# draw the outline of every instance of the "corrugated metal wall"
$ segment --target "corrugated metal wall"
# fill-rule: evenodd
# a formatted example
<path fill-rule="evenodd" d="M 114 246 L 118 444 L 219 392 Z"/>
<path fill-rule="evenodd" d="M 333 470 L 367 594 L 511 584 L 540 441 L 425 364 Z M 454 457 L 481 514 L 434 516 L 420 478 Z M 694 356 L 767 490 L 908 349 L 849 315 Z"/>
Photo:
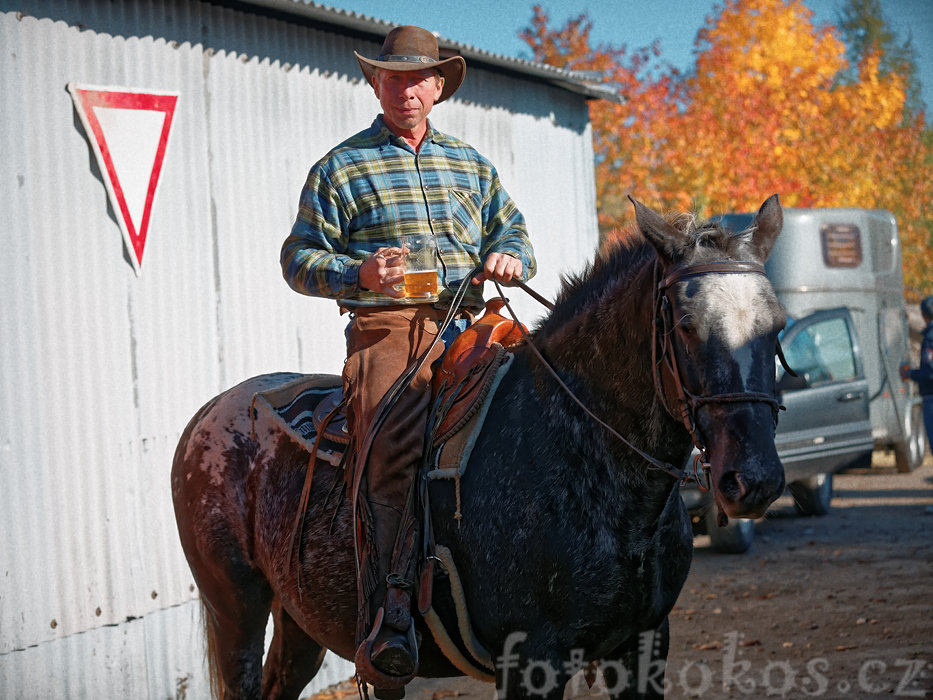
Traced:
<path fill-rule="evenodd" d="M 278 266 L 279 246 L 290 228 L 307 168 L 330 147 L 372 121 L 379 104 L 362 82 L 352 49 L 375 55 L 379 47 L 304 23 L 260 16 L 199 2 L 0 2 L 0 315 L 0 698 L 150 698 L 206 696 L 196 591 L 177 540 L 168 483 L 173 448 L 188 418 L 214 394 L 251 375 L 278 370 L 339 372 L 343 356 L 342 323 L 332 302 L 301 297 L 287 289 Z M 529 222 L 539 258 L 538 291 L 553 296 L 560 274 L 579 267 L 592 256 L 597 237 L 590 130 L 584 99 L 559 88 L 470 66 L 464 88 L 431 115 L 437 127 L 466 139 L 491 158 Z M 65 86 L 71 81 L 177 92 L 179 97 L 140 275 L 130 265 L 96 163 Z M 515 292 L 518 310 L 531 323 L 541 312 L 536 303 Z M 344 677 L 347 668 L 338 666 L 329 682 Z"/>

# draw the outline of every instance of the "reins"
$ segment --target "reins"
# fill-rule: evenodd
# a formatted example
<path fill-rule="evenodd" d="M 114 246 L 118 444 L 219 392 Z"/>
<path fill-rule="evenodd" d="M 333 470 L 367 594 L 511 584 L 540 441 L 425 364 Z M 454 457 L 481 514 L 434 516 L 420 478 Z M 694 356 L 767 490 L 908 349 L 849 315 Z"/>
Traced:
<path fill-rule="evenodd" d="M 685 481 L 697 477 L 668 463 L 656 459 L 639 448 L 599 417 L 582 402 L 562 379 L 536 346 L 531 337 L 524 328 L 505 296 L 498 281 L 493 280 L 497 290 L 504 301 L 505 306 L 521 331 L 528 346 L 561 388 L 581 409 L 589 417 L 649 463 L 652 467 L 665 472 L 679 481 Z M 536 293 L 530 295 L 550 309 L 554 308 L 553 304 Z M 527 292 L 529 288 L 522 282 L 516 281 L 518 286 Z"/>
<path fill-rule="evenodd" d="M 365 464 L 375 438 L 393 407 L 414 378 L 422 368 L 433 349 L 441 339 L 444 333 L 456 317 L 460 304 L 465 296 L 474 275 L 482 271 L 482 267 L 477 267 L 463 279 L 452 299 L 444 321 L 439 326 L 437 334 L 432 342 L 422 355 L 412 362 L 407 369 L 392 385 L 378 405 L 371 425 L 361 441 L 356 455 L 351 488 L 351 500 L 354 516 L 354 554 L 357 571 L 357 584 L 361 586 L 360 575 L 361 564 L 358 537 L 356 535 L 358 520 L 359 493 Z"/>
<path fill-rule="evenodd" d="M 778 412 L 784 408 L 773 395 L 762 392 L 737 392 L 700 396 L 693 393 L 686 387 L 670 338 L 673 331 L 672 306 L 667 294 L 672 285 L 683 280 L 708 274 L 765 274 L 764 266 L 756 262 L 723 260 L 709 263 L 677 267 L 660 280 L 661 268 L 660 263 L 655 263 L 653 288 L 652 353 L 655 391 L 662 405 L 672 418 L 682 421 L 698 451 L 690 472 L 657 459 L 640 449 L 591 411 L 561 378 L 532 341 L 505 296 L 498 282 L 493 280 L 506 308 L 521 330 L 527 345 L 565 393 L 592 419 L 649 463 L 652 467 L 668 474 L 679 481 L 694 480 L 701 491 L 708 491 L 710 487 L 710 464 L 707 457 L 707 446 L 700 434 L 695 415 L 704 404 L 759 402 L 771 405 L 776 425 Z M 517 285 L 550 310 L 554 305 L 529 288 L 523 282 L 516 280 Z M 779 340 L 774 351 L 787 372 L 796 376 L 787 364 Z M 673 394 L 677 408 L 673 408 L 669 393 Z M 672 387 L 670 392 L 665 390 L 665 382 Z"/>
<path fill-rule="evenodd" d="M 703 492 L 709 489 L 709 464 L 706 458 L 706 446 L 697 429 L 695 414 L 702 405 L 712 403 L 760 402 L 771 404 L 777 421 L 777 413 L 782 407 L 774 396 L 759 392 L 740 392 L 701 396 L 695 395 L 685 387 L 676 355 L 669 340 L 673 329 L 671 305 L 666 293 L 674 283 L 705 274 L 765 274 L 764 267 L 758 263 L 743 261 L 720 261 L 676 268 L 659 281 L 660 263 L 655 264 L 653 289 L 655 313 L 652 324 L 652 361 L 655 373 L 655 390 L 661 403 L 671 416 L 683 422 L 699 452 L 691 472 L 655 458 L 635 445 L 597 415 L 580 400 L 538 349 L 510 304 L 497 280 L 492 280 L 506 308 L 522 334 L 527 345 L 559 386 L 585 414 L 646 461 L 653 468 L 663 472 L 682 482 L 694 480 Z M 463 279 L 452 300 L 450 309 L 433 342 L 426 352 L 411 365 L 389 390 L 377 410 L 373 423 L 361 444 L 357 459 L 364 459 L 372 445 L 372 441 L 392 407 L 423 364 L 454 318 L 473 276 L 482 272 L 482 266 L 478 266 Z M 516 285 L 548 309 L 554 310 L 554 304 L 519 280 L 512 280 Z M 664 370 L 675 388 L 679 411 L 673 409 L 664 389 Z M 362 470 L 357 468 L 351 490 L 354 513 L 356 508 Z M 785 368 L 793 374 L 787 365 L 779 342 L 775 351 Z M 359 550 L 354 537 L 356 563 L 359 568 Z M 699 476 L 701 467 L 705 477 Z"/>

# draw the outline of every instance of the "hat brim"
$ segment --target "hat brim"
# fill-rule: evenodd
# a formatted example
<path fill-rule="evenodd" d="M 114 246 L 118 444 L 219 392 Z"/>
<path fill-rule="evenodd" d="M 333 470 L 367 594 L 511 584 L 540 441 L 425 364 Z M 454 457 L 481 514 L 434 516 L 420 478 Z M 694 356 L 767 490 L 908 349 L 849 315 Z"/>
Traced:
<path fill-rule="evenodd" d="M 354 51 L 356 57 L 368 84 L 372 84 L 373 77 L 376 68 L 398 71 L 437 70 L 445 80 L 442 92 L 435 104 L 442 102 L 454 94 L 461 84 L 464 78 L 466 66 L 463 57 L 457 56 L 431 63 L 419 63 L 407 61 L 382 61 L 367 58 Z"/>

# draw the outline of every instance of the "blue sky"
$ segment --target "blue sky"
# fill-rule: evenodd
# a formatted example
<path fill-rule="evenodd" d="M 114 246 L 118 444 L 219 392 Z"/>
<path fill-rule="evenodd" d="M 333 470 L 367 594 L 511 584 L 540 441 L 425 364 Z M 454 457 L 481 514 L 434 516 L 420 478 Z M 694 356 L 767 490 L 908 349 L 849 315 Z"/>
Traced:
<path fill-rule="evenodd" d="M 540 4 L 550 16 L 552 27 L 562 26 L 567 19 L 586 11 L 593 22 L 594 43 L 609 43 L 634 49 L 649 45 L 657 38 L 661 41 L 661 58 L 682 70 L 693 64 L 693 45 L 697 32 L 718 3 L 713 0 L 540 0 Z M 516 35 L 531 22 L 533 1 L 499 0 L 472 0 L 468 3 L 408 0 L 330 0 L 323 4 L 399 24 L 413 24 L 425 27 L 445 37 L 500 54 L 530 58 L 528 48 Z M 933 0 L 880 0 L 886 19 L 902 41 L 910 35 L 917 53 L 919 73 L 928 115 L 933 114 Z M 815 12 L 815 22 L 836 24 L 842 0 L 805 0 L 805 4 Z"/>

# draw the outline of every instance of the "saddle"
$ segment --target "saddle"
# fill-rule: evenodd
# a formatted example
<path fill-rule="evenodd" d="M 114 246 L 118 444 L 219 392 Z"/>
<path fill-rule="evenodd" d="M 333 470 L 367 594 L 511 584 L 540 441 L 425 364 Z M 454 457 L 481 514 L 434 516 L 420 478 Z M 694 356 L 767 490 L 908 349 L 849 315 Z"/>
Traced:
<path fill-rule="evenodd" d="M 486 302 L 484 313 L 453 341 L 442 357 L 432 379 L 432 398 L 442 414 L 434 430 L 433 446 L 440 446 L 463 428 L 477 412 L 487 396 L 496 369 L 501 365 L 506 349 L 522 341 L 527 330 L 521 324 L 500 314 L 506 300 L 497 297 Z M 317 434 L 332 442 L 345 445 L 350 441 L 344 406 L 344 394 L 342 386 L 337 386 L 314 407 L 312 420 Z"/>

